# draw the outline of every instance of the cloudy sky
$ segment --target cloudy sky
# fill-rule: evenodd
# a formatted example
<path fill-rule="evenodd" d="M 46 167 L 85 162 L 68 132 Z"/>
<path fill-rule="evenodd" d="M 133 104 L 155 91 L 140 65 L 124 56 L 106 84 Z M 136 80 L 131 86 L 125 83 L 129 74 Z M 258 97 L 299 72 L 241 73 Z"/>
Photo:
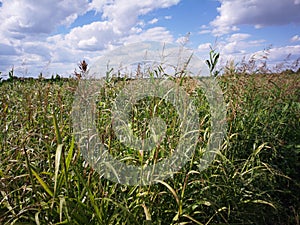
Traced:
<path fill-rule="evenodd" d="M 41 71 L 46 77 L 56 73 L 68 76 L 73 72 L 80 60 L 85 59 L 90 65 L 98 57 L 110 50 L 125 44 L 150 40 L 181 43 L 189 32 L 189 38 L 188 47 L 192 48 L 203 59 L 207 58 L 210 44 L 221 52 L 223 62 L 230 59 L 240 60 L 244 56 L 248 57 L 252 55 L 261 56 L 261 50 L 270 49 L 268 55 L 270 62 L 275 63 L 283 62 L 289 54 L 291 60 L 300 57 L 300 0 L 158 0 L 37 0 L 0 0 L 0 71 L 5 75 L 13 66 L 18 76 L 37 76 Z"/>

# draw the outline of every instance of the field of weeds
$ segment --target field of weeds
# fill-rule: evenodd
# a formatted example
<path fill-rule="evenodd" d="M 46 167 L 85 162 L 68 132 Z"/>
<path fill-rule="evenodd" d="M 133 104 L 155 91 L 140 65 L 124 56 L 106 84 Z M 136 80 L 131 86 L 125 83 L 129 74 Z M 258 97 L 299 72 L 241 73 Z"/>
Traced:
<path fill-rule="evenodd" d="M 209 105 L 201 90 L 194 84 L 192 79 L 185 77 L 178 82 L 194 100 L 201 125 L 199 129 L 199 142 L 193 155 L 188 163 L 171 178 L 146 186 L 127 186 L 110 181 L 93 169 L 84 159 L 74 138 L 71 117 L 71 112 L 74 96 L 78 83 L 77 79 L 13 79 L 0 83 L 0 224 L 168 224 L 253 224 L 292 225 L 299 224 L 300 207 L 300 73 L 246 75 L 240 74 L 223 75 L 216 78 L 223 91 L 227 110 L 227 134 L 214 160 L 207 169 L 199 172 L 199 164 L 205 143 L 210 134 L 210 120 Z M 125 148 L 120 144 L 111 128 L 111 103 L 121 87 L 130 81 L 123 79 L 108 79 L 99 99 L 97 121 L 100 139 L 108 147 L 114 157 L 126 158 L 127 162 L 138 165 L 142 163 L 154 164 L 161 159 L 170 155 L 174 145 L 178 144 L 177 115 L 173 108 L 155 98 L 148 98 L 134 106 L 132 117 L 132 128 L 137 136 L 147 135 L 147 119 L 151 119 L 153 108 L 157 107 L 159 113 L 168 125 L 165 139 L 153 153 L 145 154 Z"/>

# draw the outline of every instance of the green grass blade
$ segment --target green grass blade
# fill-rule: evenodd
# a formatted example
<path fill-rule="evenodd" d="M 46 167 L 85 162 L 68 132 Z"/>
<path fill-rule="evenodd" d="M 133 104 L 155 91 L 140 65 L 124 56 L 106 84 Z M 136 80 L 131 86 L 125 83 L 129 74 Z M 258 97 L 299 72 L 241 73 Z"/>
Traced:
<path fill-rule="evenodd" d="M 171 192 L 175 199 L 178 206 L 180 206 L 180 200 L 176 192 L 170 185 L 165 182 L 161 180 L 157 180 L 158 183 L 160 183 L 166 187 L 167 187 L 167 189 Z"/>
<path fill-rule="evenodd" d="M 60 164 L 62 151 L 63 149 L 63 144 L 59 144 L 57 147 L 55 158 L 55 167 L 54 182 L 55 182 L 54 187 L 54 197 L 55 199 L 57 188 L 58 175 Z"/>
<path fill-rule="evenodd" d="M 57 140 L 58 145 L 59 144 L 62 144 L 62 141 L 61 132 L 60 132 L 57 120 L 55 113 L 54 111 L 53 114 L 53 123 L 54 127 Z"/>
<path fill-rule="evenodd" d="M 267 205 L 271 207 L 276 210 L 277 208 L 274 206 L 275 205 L 270 202 L 263 200 L 258 199 L 256 200 L 245 200 L 244 203 L 249 203 L 262 204 Z"/>
<path fill-rule="evenodd" d="M 31 170 L 33 174 L 36 178 L 45 191 L 52 197 L 55 195 L 53 193 L 48 186 L 38 174 L 35 170 L 31 168 Z"/>
<path fill-rule="evenodd" d="M 73 156 L 74 148 L 75 140 L 74 135 L 72 138 L 71 145 L 69 149 L 69 150 L 66 160 L 66 169 L 68 170 L 71 163 L 72 158 Z"/>
<path fill-rule="evenodd" d="M 182 215 L 182 217 L 186 217 L 187 218 L 193 222 L 193 224 L 204 225 L 204 224 L 198 221 L 192 217 L 186 214 Z"/>

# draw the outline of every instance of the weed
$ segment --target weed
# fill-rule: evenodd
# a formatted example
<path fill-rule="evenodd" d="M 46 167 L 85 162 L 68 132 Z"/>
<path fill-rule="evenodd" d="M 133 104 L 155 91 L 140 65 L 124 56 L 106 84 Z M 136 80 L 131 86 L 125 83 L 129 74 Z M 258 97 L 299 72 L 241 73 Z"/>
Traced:
<path fill-rule="evenodd" d="M 210 71 L 210 75 L 214 77 L 218 76 L 219 75 L 219 71 L 216 70 L 216 66 L 217 66 L 220 55 L 220 54 L 215 51 L 217 50 L 215 50 L 211 48 L 210 54 L 209 52 L 210 57 L 207 61 L 206 59 L 206 63 L 208 66 Z"/>
<path fill-rule="evenodd" d="M 209 105 L 202 91 L 186 76 L 173 79 L 184 87 L 193 99 L 200 119 L 199 128 L 199 138 L 196 150 L 190 161 L 171 178 L 148 186 L 127 186 L 112 182 L 104 178 L 85 162 L 74 139 L 70 116 L 74 92 L 78 84 L 76 79 L 30 80 L 15 80 L 0 83 L 0 224 L 235 224 L 299 224 L 300 200 L 299 192 L 300 122 L 300 74 L 258 74 L 254 76 L 238 74 L 232 69 L 229 74 L 216 77 L 224 92 L 224 96 L 228 109 L 227 117 L 228 125 L 228 132 L 223 144 L 214 161 L 205 171 L 199 172 L 201 158 L 210 134 L 210 122 Z M 99 136 L 114 157 L 125 159 L 129 165 L 150 164 L 169 156 L 171 151 L 177 143 L 177 135 L 178 117 L 174 108 L 157 98 L 149 98 L 139 102 L 132 107 L 131 120 L 133 132 L 137 135 L 148 137 L 149 131 L 147 120 L 158 114 L 167 122 L 167 137 L 158 148 L 143 155 L 132 149 L 124 147 L 117 139 L 111 127 L 111 107 L 118 92 L 131 80 L 124 78 L 110 78 L 102 89 L 97 103 L 99 116 L 97 120 Z M 212 50 L 209 64 L 213 76 L 217 75 L 214 71 L 218 56 Z"/>

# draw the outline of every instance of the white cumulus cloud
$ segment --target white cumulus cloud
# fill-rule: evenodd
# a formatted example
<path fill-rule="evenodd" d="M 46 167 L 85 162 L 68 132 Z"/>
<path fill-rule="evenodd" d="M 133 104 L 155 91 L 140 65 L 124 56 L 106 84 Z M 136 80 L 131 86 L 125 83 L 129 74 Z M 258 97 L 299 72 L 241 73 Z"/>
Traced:
<path fill-rule="evenodd" d="M 74 22 L 75 19 L 86 11 L 88 6 L 88 0 L 58 0 L 46 1 L 24 0 L 2 0 L 3 5 L 0 9 L 0 19 L 2 22 L 0 29 L 0 31 L 11 37 L 20 38 L 24 38 L 28 35 L 45 34 L 51 33 L 57 26 L 62 25 L 69 25 Z"/>
<path fill-rule="evenodd" d="M 291 38 L 291 42 L 300 42 L 300 36 L 298 35 L 296 35 Z"/>
<path fill-rule="evenodd" d="M 119 32 L 123 32 L 128 30 L 137 23 L 138 17 L 146 14 L 156 9 L 163 8 L 167 8 L 177 4 L 181 1 L 179 0 L 163 0 L 159 1 L 155 0 L 143 0 L 145 1 L 137 0 L 131 0 L 130 3 L 126 0 L 116 0 L 114 1 L 108 1 L 109 4 L 105 4 L 102 8 L 102 13 L 103 18 L 108 19 Z"/>
<path fill-rule="evenodd" d="M 137 34 L 130 35 L 126 37 L 124 37 L 121 41 L 125 44 L 134 43 L 144 41 L 150 41 L 169 42 L 173 42 L 173 37 L 169 31 L 166 28 L 162 27 L 154 27 L 156 28 L 151 28 L 141 33 Z"/>
<path fill-rule="evenodd" d="M 158 22 L 159 20 L 156 18 L 153 19 L 147 23 L 151 24 L 154 24 Z"/>
<path fill-rule="evenodd" d="M 12 66 L 16 67 L 22 63 L 24 67 L 29 67 L 33 74 L 38 74 L 45 66 L 49 69 L 61 74 L 72 73 L 78 61 L 84 58 L 90 61 L 104 52 L 117 46 L 126 43 L 148 40 L 167 41 L 173 41 L 173 36 L 165 27 L 154 27 L 150 29 L 146 28 L 146 23 L 139 18 L 154 10 L 162 8 L 167 8 L 178 4 L 181 0 L 146 0 L 142 1 L 138 0 L 39 0 L 2 0 L 2 5 L 0 8 L 0 19 L 2 23 L 0 27 L 0 71 L 6 71 Z M 84 25 L 78 26 L 74 26 L 74 22 L 79 18 L 83 19 L 84 15 L 89 12 L 95 12 L 96 21 L 84 23 Z M 156 18 L 149 22 L 154 25 L 157 21 Z M 57 34 L 58 29 L 65 31 Z"/>
<path fill-rule="evenodd" d="M 216 35 L 220 35 L 228 33 L 232 31 L 237 31 L 240 24 L 241 25 L 251 25 L 257 28 L 261 28 L 265 26 L 278 25 L 283 25 L 291 23 L 300 24 L 300 7 L 299 0 L 252 0 L 244 1 L 246 0 L 220 0 L 221 6 L 217 8 L 219 15 L 210 23 L 215 28 L 213 32 Z"/>

